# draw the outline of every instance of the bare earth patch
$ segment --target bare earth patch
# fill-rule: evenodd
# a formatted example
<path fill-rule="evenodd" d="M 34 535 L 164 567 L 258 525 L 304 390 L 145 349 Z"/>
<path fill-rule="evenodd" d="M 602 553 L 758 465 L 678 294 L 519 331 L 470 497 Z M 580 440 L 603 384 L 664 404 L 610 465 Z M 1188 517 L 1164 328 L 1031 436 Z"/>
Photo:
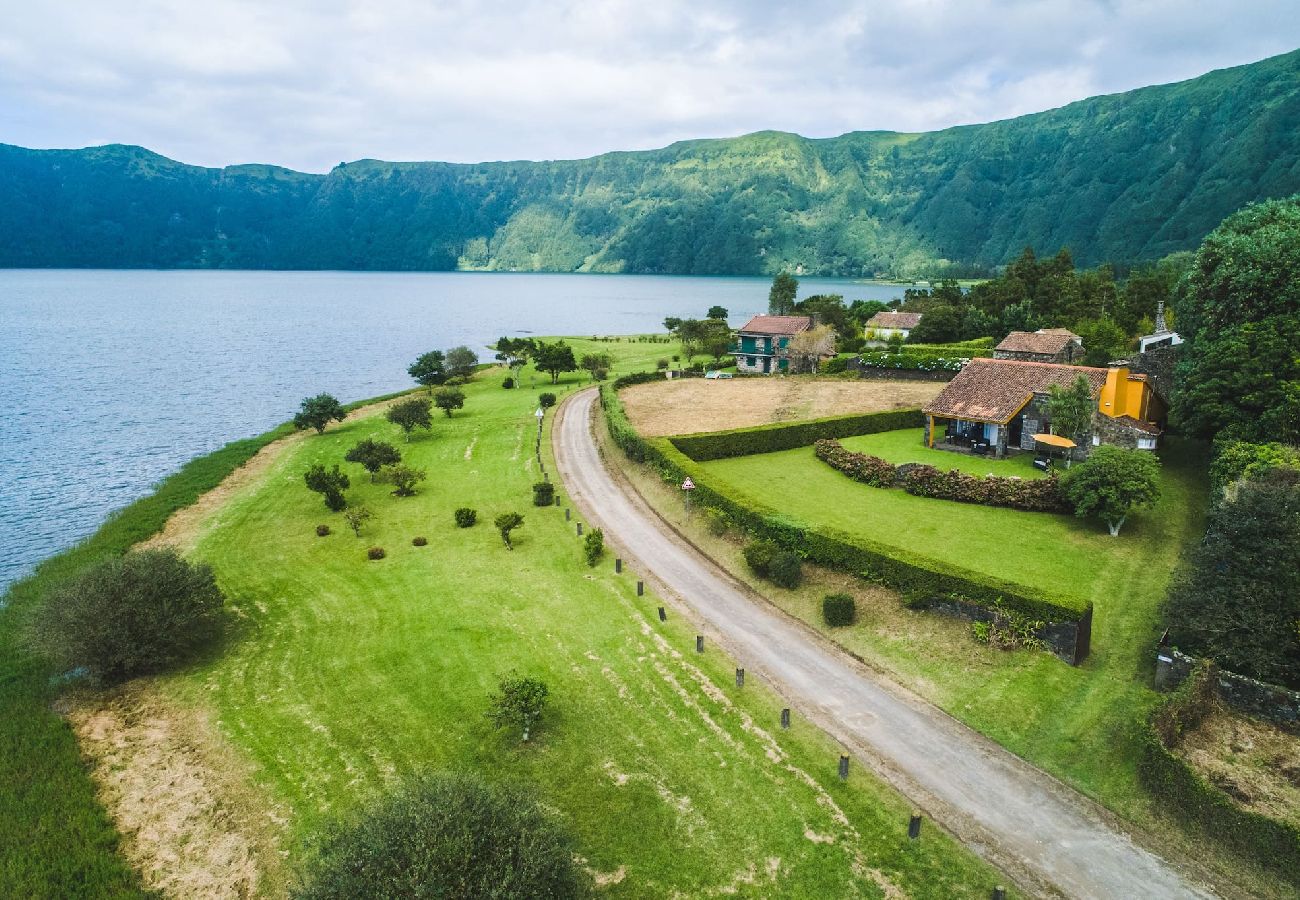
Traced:
<path fill-rule="evenodd" d="M 123 837 L 123 852 L 148 886 L 168 897 L 247 898 L 283 893 L 278 846 L 283 817 L 275 819 L 253 787 L 245 766 L 201 712 L 173 704 L 148 682 L 134 682 L 118 690 L 70 697 L 64 712 L 90 762 L 101 798 Z"/>
<path fill-rule="evenodd" d="M 1300 824 L 1300 736 L 1290 734 L 1263 721 L 1237 714 L 1220 704 L 1195 730 L 1187 733 L 1178 752 L 1209 781 L 1225 791 L 1244 807 L 1267 816 Z"/>
<path fill-rule="evenodd" d="M 837 415 L 883 411 L 923 406 L 944 387 L 940 382 L 792 378 L 771 377 L 709 380 L 694 378 L 631 386 L 620 393 L 630 420 L 639 433 L 650 437 L 706 432 Z"/>

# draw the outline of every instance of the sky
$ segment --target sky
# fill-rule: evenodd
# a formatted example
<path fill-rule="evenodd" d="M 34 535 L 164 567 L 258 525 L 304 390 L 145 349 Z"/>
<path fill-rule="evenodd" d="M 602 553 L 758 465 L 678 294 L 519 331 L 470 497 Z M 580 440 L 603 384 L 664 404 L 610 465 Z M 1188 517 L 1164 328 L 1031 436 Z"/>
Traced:
<path fill-rule="evenodd" d="M 585 157 L 608 151 L 660 147 L 679 139 L 732 136 L 770 128 L 821 138 L 857 130 L 923 131 L 1032 113 L 1093 95 L 1176 81 L 1300 48 L 1300 3 L 1294 0 L 907 0 L 766 2 L 762 0 L 552 0 L 548 2 L 401 0 L 192 0 L 188 2 L 77 0 L 0 0 L 0 142 L 40 148 L 136 143 L 176 159 L 209 167 L 260 161 L 318 173 L 355 159 L 472 161 Z"/>

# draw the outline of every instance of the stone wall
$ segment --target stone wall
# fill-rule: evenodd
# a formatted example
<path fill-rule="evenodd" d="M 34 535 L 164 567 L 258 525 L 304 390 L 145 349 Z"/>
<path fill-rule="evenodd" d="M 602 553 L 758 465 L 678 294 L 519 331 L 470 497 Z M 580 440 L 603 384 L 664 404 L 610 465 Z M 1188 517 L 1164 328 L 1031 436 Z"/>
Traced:
<path fill-rule="evenodd" d="M 1135 354 L 1125 362 L 1134 374 L 1145 374 L 1149 377 L 1158 396 L 1168 404 L 1174 379 L 1174 370 L 1180 354 L 1182 345 L 1153 348 L 1144 353 Z"/>
<path fill-rule="evenodd" d="M 1059 659 L 1071 665 L 1077 665 L 1090 653 L 1090 643 L 1092 614 L 1090 610 L 1078 622 L 1048 622 L 1034 634 L 1046 644 L 1048 650 Z M 994 611 L 989 608 L 952 599 L 931 600 L 923 606 L 926 611 L 939 613 L 971 621 L 991 622 L 995 616 Z"/>
<path fill-rule="evenodd" d="M 848 361 L 846 369 L 857 373 L 860 377 L 887 380 L 912 380 L 946 382 L 952 380 L 959 372 L 946 370 L 927 370 L 897 369 L 862 366 L 856 356 Z"/>
<path fill-rule="evenodd" d="M 1238 710 L 1270 721 L 1290 731 L 1300 732 L 1300 693 L 1223 670 L 1218 670 L 1216 682 L 1217 694 L 1230 706 Z M 1157 690 L 1172 691 L 1188 677 L 1196 662 L 1195 658 L 1166 647 L 1157 650 L 1155 684 Z"/>

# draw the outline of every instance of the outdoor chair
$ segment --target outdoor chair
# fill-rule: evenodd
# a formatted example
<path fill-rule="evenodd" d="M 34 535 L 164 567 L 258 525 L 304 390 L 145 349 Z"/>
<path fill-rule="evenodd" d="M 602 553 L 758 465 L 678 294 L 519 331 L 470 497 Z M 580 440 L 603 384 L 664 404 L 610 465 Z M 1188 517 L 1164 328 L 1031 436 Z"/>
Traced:
<path fill-rule="evenodd" d="M 1033 461 L 1033 466 L 1037 469 L 1046 472 L 1050 470 L 1052 466 L 1052 460 L 1048 457 L 1039 455 Z"/>

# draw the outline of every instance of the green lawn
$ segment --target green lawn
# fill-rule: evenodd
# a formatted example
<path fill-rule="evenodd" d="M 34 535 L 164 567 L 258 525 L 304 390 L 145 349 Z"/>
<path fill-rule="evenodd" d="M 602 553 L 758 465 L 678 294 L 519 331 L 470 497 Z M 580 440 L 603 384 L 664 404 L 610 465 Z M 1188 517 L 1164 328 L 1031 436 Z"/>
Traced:
<path fill-rule="evenodd" d="M 603 892 L 611 896 L 702 896 L 734 890 L 747 896 L 883 896 L 890 884 L 915 897 L 987 896 L 998 874 L 935 829 L 918 843 L 906 840 L 907 803 L 857 767 L 846 784 L 834 774 L 839 748 L 818 730 L 798 721 L 789 732 L 778 729 L 780 700 L 752 679 L 742 690 L 734 687 L 733 662 L 715 649 L 697 657 L 693 629 L 673 613 L 660 624 L 654 596 L 636 597 L 634 573 L 614 574 L 611 557 L 589 570 L 562 508 L 532 508 L 530 485 L 539 478 L 534 449 L 536 390 L 502 390 L 503 371 L 488 371 L 467 388 L 467 408 L 407 443 L 381 417 L 353 420 L 293 447 L 254 487 L 238 495 L 209 522 L 195 555 L 212 564 L 241 619 L 241 636 L 220 659 L 167 681 L 164 689 L 181 700 L 212 707 L 223 733 L 252 760 L 258 789 L 288 817 L 284 841 L 291 865 L 299 861 L 321 824 L 383 790 L 405 771 L 472 768 L 494 779 L 525 779 L 572 826 L 594 871 L 624 874 Z M 367 504 L 377 516 L 358 539 L 303 486 L 301 473 L 310 462 L 339 463 L 348 447 L 368 435 L 395 440 L 409 462 L 427 468 L 431 477 L 414 498 L 395 498 L 352 465 L 350 500 Z M 536 739 L 528 746 L 492 730 L 482 715 L 498 676 L 511 670 L 545 679 L 554 702 Z M 595 346 L 622 355 L 621 372 L 652 365 L 667 346 L 623 343 Z M 505 550 L 490 523 L 494 515 L 511 509 L 526 516 L 513 553 Z M 470 530 L 455 529 L 451 512 L 462 504 L 478 508 L 480 523 Z M 364 554 L 372 544 L 385 547 L 388 558 L 371 563 Z M 326 538 L 313 532 L 324 521 L 335 530 Z M 410 545 L 416 534 L 430 539 L 427 548 Z M 562 392 L 583 381 L 567 375 Z"/>
<path fill-rule="evenodd" d="M 996 475 L 1005 477 L 1040 478 L 1045 474 L 1032 467 L 1033 454 L 1021 453 L 998 459 L 992 456 L 983 457 L 951 451 L 932 449 L 924 445 L 924 428 L 891 431 L 841 439 L 841 443 L 850 450 L 870 454 L 895 464 L 910 463 L 924 463 L 943 470 L 957 469 L 976 476 Z"/>

